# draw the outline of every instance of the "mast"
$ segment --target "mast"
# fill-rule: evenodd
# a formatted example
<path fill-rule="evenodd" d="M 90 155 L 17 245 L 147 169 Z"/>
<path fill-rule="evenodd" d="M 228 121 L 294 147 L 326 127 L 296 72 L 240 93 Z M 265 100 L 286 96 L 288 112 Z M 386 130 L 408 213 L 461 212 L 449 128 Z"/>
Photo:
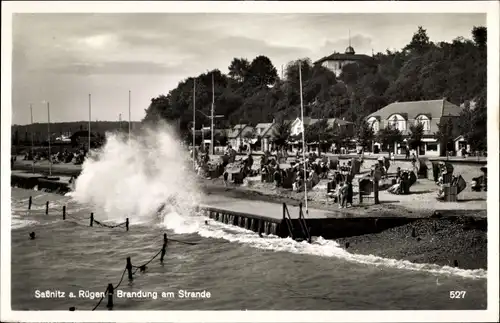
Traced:
<path fill-rule="evenodd" d="M 193 139 L 192 137 L 193 143 L 192 148 L 193 168 L 194 171 L 196 168 L 195 148 L 195 127 L 196 123 L 195 119 L 196 103 L 196 80 L 194 77 L 193 82 L 193 129 L 192 133 Z"/>
<path fill-rule="evenodd" d="M 34 174 L 34 162 L 35 164 L 34 155 L 34 141 L 33 124 L 33 113 L 32 104 L 30 104 L 31 122 L 31 146 L 32 164 L 32 171 Z"/>
<path fill-rule="evenodd" d="M 304 194 L 306 212 L 307 214 L 308 208 L 307 189 L 307 185 L 306 181 L 307 177 L 307 166 L 305 154 L 305 134 L 304 115 L 303 98 L 302 83 L 301 62 L 300 60 L 299 62 L 299 74 L 300 96 L 301 113 L 302 123 L 302 142 L 303 150 L 304 172 L 304 182 L 305 196 Z"/>
<path fill-rule="evenodd" d="M 91 146 L 91 94 L 89 94 L 89 112 L 88 129 L 88 152 L 90 152 Z"/>

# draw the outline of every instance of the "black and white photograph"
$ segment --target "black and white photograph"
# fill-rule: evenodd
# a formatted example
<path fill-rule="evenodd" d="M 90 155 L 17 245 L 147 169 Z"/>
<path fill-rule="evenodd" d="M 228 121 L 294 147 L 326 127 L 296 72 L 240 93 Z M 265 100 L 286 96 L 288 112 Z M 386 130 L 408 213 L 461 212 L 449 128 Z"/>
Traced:
<path fill-rule="evenodd" d="M 2 91 L 2 322 L 106 321 L 303 322 L 343 320 L 498 321 L 498 159 L 499 155 L 498 2 L 449 2 L 438 5 L 395 2 L 323 5 L 280 1 L 271 6 L 260 1 L 237 6 L 223 2 L 175 3 L 108 2 L 107 6 L 88 3 L 2 4 Z M 387 311 L 408 311 L 392 319 Z M 488 167 L 494 182 L 488 186 Z"/>

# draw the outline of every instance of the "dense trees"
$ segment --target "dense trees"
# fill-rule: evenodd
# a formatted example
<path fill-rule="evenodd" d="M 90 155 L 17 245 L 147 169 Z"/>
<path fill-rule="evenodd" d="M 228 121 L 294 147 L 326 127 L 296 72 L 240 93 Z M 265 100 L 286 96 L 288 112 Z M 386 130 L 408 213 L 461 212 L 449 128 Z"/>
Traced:
<path fill-rule="evenodd" d="M 215 86 L 215 102 L 216 114 L 224 114 L 224 120 L 216 120 L 216 128 L 221 128 L 240 123 L 255 124 L 261 122 L 269 122 L 274 118 L 281 120 L 291 120 L 300 115 L 299 61 L 301 66 L 305 115 L 319 119 L 337 117 L 352 121 L 359 125 L 357 133 L 365 137 L 357 139 L 364 145 L 370 137 L 367 125 L 360 121 L 367 115 L 394 101 L 428 100 L 445 98 L 456 105 L 467 104 L 471 107 L 465 109 L 458 126 L 464 136 L 478 149 L 485 149 L 486 143 L 486 28 L 479 26 L 470 31 L 472 40 L 459 37 L 451 42 L 431 42 L 426 30 L 420 26 L 403 50 L 378 53 L 373 56 L 374 64 L 347 64 L 339 77 L 326 68 L 315 65 L 307 58 L 301 58 L 286 65 L 284 76 L 280 78 L 270 59 L 262 55 L 250 61 L 246 58 L 234 58 L 228 68 L 229 72 L 227 76 L 218 70 L 213 71 Z M 154 98 L 146 111 L 145 121 L 154 121 L 159 119 L 178 120 L 181 132 L 186 132 L 192 118 L 193 86 L 194 78 L 187 78 L 167 94 Z M 209 115 L 212 97 L 212 76 L 210 72 L 196 76 L 196 108 Z M 199 126 L 210 121 L 201 113 L 196 113 L 196 121 Z M 334 135 L 332 140 L 341 140 Z M 418 135 L 413 135 L 414 143 Z"/>

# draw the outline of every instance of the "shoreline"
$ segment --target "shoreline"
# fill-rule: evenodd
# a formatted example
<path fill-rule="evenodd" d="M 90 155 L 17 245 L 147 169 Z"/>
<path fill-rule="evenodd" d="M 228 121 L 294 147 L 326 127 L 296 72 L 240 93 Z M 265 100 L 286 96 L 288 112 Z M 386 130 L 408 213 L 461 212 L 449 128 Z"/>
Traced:
<path fill-rule="evenodd" d="M 421 264 L 426 263 L 454 267 L 458 261 L 458 268 L 465 269 L 487 269 L 487 225 L 486 210 L 439 210 L 440 216 L 433 217 L 433 211 L 424 209 L 418 210 L 413 210 L 404 206 L 387 203 L 383 203 L 379 205 L 363 205 L 341 210 L 332 202 L 326 204 L 322 201 L 315 200 L 314 195 L 308 203 L 309 208 L 326 210 L 330 211 L 341 217 L 356 217 L 368 212 L 375 217 L 393 216 L 415 218 L 412 223 L 375 233 L 345 238 L 335 239 L 339 246 L 352 253 L 377 256 L 401 260 L 405 260 Z M 297 205 L 302 201 L 291 192 L 286 193 L 280 192 L 264 192 L 245 187 L 225 187 L 221 179 L 200 179 L 198 182 L 203 193 L 213 195 L 243 199 Z"/>

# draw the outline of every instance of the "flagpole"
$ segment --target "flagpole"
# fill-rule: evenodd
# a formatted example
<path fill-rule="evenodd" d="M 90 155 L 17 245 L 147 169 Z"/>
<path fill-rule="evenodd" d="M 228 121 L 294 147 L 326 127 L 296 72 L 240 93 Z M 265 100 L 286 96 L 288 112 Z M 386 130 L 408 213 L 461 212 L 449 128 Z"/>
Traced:
<path fill-rule="evenodd" d="M 305 133 L 304 116 L 303 99 L 302 82 L 301 63 L 299 60 L 299 74 L 300 96 L 301 113 L 302 123 L 302 142 L 303 150 L 304 172 L 304 179 L 305 199 L 305 203 L 306 213 L 308 212 L 308 208 L 307 189 L 307 165 L 305 155 Z"/>
<path fill-rule="evenodd" d="M 48 123 L 48 139 L 49 165 L 49 174 L 51 177 L 52 163 L 51 148 L 51 144 L 50 125 L 50 105 L 49 101 L 47 101 L 47 105 Z"/>
<path fill-rule="evenodd" d="M 34 161 L 35 163 L 34 156 L 34 144 L 33 121 L 33 113 L 32 104 L 30 104 L 31 122 L 31 145 L 32 163 L 32 171 L 34 174 Z"/>
<path fill-rule="evenodd" d="M 88 130 L 88 152 L 90 152 L 91 144 L 91 94 L 89 94 L 89 113 Z"/>
<path fill-rule="evenodd" d="M 131 129 L 131 92 L 129 89 L 129 108 L 128 106 L 129 112 L 128 110 L 129 114 L 129 118 L 128 133 L 128 138 L 130 143 Z"/>
<path fill-rule="evenodd" d="M 195 149 L 195 127 L 196 123 L 195 119 L 196 103 L 196 80 L 194 77 L 193 82 L 193 133 L 192 131 L 193 136 L 192 140 L 193 140 L 192 154 L 193 162 L 193 169 L 196 170 L 196 166 Z"/>

